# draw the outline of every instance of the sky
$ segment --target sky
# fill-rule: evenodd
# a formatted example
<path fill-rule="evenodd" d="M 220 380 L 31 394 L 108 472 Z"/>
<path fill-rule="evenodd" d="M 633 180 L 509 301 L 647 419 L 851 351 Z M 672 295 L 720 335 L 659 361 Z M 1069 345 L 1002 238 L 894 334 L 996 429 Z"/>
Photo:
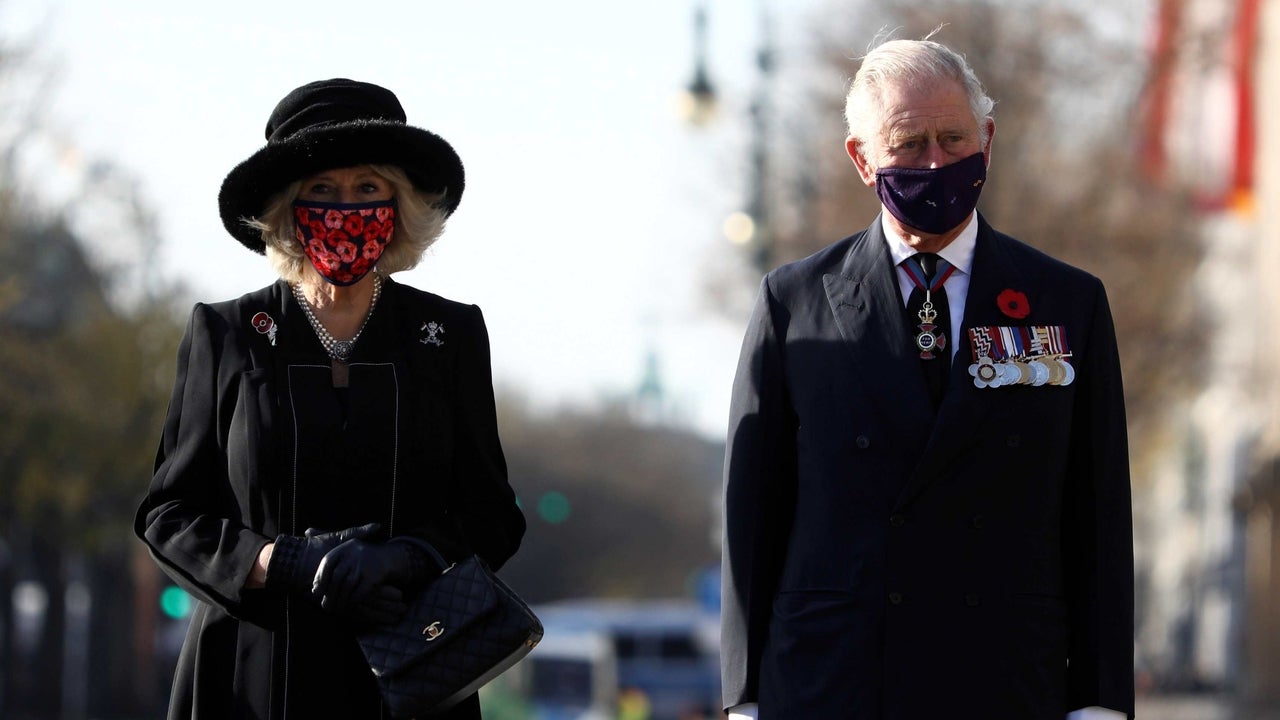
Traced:
<path fill-rule="evenodd" d="M 269 265 L 224 233 L 215 200 L 226 172 L 264 145 L 263 129 L 272 108 L 290 89 L 319 78 L 346 77 L 380 84 L 396 92 L 412 124 L 437 132 L 455 146 L 467 169 L 466 191 L 443 236 L 417 269 L 396 275 L 401 282 L 482 307 L 489 327 L 496 384 L 525 396 L 534 408 L 589 407 L 636 390 L 652 353 L 673 417 L 710 438 L 723 438 L 741 334 L 758 282 L 720 232 L 723 218 L 741 206 L 746 183 L 747 105 L 754 78 L 753 55 L 765 2 L 709 1 L 708 67 L 722 99 L 718 118 L 705 128 L 692 128 L 676 112 L 676 97 L 693 76 L 693 0 L 616 3 L 585 0 L 366 3 L 133 0 L 0 0 L 0 37 L 23 39 L 36 45 L 36 66 L 53 70 L 53 81 L 42 98 L 42 135 L 64 178 L 45 193 L 62 203 L 77 203 L 79 180 L 96 160 L 112 163 L 133 178 L 155 217 L 161 239 L 155 271 L 165 280 L 183 282 L 193 300 L 214 301 L 234 297 L 274 281 Z M 784 56 L 809 21 L 809 0 L 770 10 L 774 36 Z M 733 279 L 729 300 L 713 300 L 707 284 L 727 274 Z M 130 247 L 118 239 L 101 241 L 103 253 Z"/>

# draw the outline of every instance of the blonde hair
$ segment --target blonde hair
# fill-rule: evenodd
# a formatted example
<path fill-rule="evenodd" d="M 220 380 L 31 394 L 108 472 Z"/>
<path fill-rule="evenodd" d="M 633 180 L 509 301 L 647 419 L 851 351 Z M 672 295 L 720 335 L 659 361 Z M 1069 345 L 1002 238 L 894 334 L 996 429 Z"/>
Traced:
<path fill-rule="evenodd" d="M 415 268 L 427 250 L 442 234 L 447 214 L 441 206 L 442 194 L 418 191 L 401 168 L 393 165 L 375 164 L 368 167 L 392 185 L 397 205 L 394 234 L 375 267 L 384 275 Z M 245 220 L 248 225 L 260 231 L 267 258 L 281 278 L 291 283 L 301 282 L 310 263 L 295 235 L 293 204 L 301 191 L 301 180 L 295 180 L 270 200 L 259 217 Z"/>
<path fill-rule="evenodd" d="M 922 40 L 894 39 L 878 45 L 864 56 L 846 97 L 845 114 L 849 135 L 862 144 L 874 139 L 882 130 L 882 92 L 886 86 L 897 84 L 925 86 L 941 81 L 956 81 L 964 88 L 975 120 L 979 128 L 980 141 L 984 146 L 988 138 L 987 120 L 991 118 L 995 103 L 986 93 L 973 70 L 962 56 L 949 48 L 927 38 Z"/>

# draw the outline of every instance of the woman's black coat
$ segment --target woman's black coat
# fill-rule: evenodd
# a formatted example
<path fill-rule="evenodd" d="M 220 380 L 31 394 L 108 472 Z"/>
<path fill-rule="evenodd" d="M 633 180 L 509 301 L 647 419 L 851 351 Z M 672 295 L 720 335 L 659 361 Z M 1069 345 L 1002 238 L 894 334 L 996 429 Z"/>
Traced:
<path fill-rule="evenodd" d="M 295 477 L 299 390 L 329 371 L 327 358 L 288 286 L 283 281 L 230 302 L 195 306 L 179 351 L 176 380 L 149 491 L 138 510 L 134 528 L 167 574 L 199 600 L 178 665 L 169 718 L 287 718 L 285 683 L 307 677 L 307 657 L 289 657 L 289 640 L 305 614 L 323 624 L 323 631 L 350 632 L 348 627 L 299 605 L 303 601 L 269 589 L 245 589 L 245 582 L 261 547 L 281 533 L 302 534 L 295 516 L 300 478 Z M 487 332 L 480 310 L 386 280 L 380 301 L 357 343 L 349 367 L 353 407 L 363 382 L 376 379 L 394 403 L 382 409 L 395 457 L 379 459 L 391 478 L 391 488 L 369 488 L 387 497 L 386 510 L 361 521 L 381 523 L 390 534 L 417 534 L 450 549 L 475 552 L 496 569 L 515 552 L 526 526 L 509 484 L 497 431 Z M 478 706 L 473 697 L 447 717 L 479 718 Z M 316 687 L 314 691 L 340 697 L 343 687 Z"/>

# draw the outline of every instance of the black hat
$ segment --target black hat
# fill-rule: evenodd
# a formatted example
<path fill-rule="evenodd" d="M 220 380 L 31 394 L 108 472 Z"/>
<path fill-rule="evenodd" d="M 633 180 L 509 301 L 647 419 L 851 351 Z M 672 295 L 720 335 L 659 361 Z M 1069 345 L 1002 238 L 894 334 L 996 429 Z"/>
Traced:
<path fill-rule="evenodd" d="M 464 170 L 458 155 L 444 139 L 424 129 L 407 125 L 403 108 L 392 92 L 376 85 L 344 79 L 311 82 L 290 92 L 273 110 L 266 126 L 267 145 L 234 168 L 225 178 L 218 198 L 223 225 L 238 241 L 261 255 L 266 249 L 259 231 L 244 224 L 243 218 L 260 216 L 270 198 L 294 180 L 326 170 L 368 164 L 390 164 L 402 168 L 416 187 L 427 192 L 444 194 L 442 207 L 447 216 L 456 209 L 464 189 Z"/>

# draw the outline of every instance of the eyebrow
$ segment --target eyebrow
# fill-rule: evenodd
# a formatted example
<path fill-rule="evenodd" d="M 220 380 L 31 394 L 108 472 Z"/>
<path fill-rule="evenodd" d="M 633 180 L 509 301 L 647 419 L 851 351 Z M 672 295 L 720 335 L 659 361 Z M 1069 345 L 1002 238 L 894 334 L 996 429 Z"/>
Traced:
<path fill-rule="evenodd" d="M 896 143 L 912 139 L 935 137 L 942 137 L 952 135 L 969 135 L 974 133 L 970 130 L 960 126 L 946 126 L 938 128 L 933 132 L 927 132 L 923 129 L 916 127 L 898 127 L 888 129 L 884 136 L 889 143 Z"/>
<path fill-rule="evenodd" d="M 303 178 L 303 182 L 313 182 L 325 180 L 331 181 L 335 179 L 331 171 L 325 171 L 323 172 L 314 174 Z M 363 170 L 354 175 L 353 180 L 358 181 L 373 179 L 381 180 L 382 176 L 371 170 Z"/>

